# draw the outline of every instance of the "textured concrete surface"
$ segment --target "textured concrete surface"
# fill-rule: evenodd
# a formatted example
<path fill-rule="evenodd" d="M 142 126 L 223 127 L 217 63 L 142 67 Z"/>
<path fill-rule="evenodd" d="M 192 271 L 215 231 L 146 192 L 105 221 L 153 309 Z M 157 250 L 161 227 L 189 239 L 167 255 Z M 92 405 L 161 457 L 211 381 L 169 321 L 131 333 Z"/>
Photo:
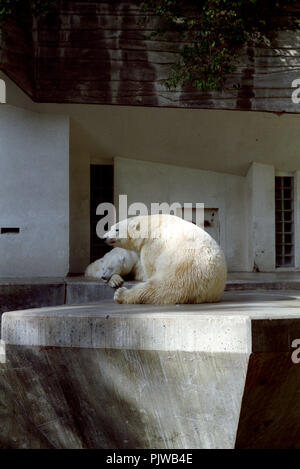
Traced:
<path fill-rule="evenodd" d="M 0 365 L 0 448 L 279 448 L 300 448 L 300 365 L 292 362 L 292 340 L 300 338 L 300 292 L 294 291 L 225 292 L 219 304 L 166 306 L 120 305 L 107 301 L 95 304 L 36 309 L 4 313 L 2 325 L 2 337 L 6 344 L 6 363 Z"/>
<path fill-rule="evenodd" d="M 243 317 L 240 313 L 235 314 L 234 321 L 232 315 L 228 313 L 229 302 L 224 301 L 225 310 L 215 314 L 216 310 L 208 308 L 201 308 L 201 305 L 156 306 L 142 305 L 128 305 L 124 307 L 111 301 L 107 301 L 100 304 L 81 306 L 67 306 L 55 308 L 45 308 L 5 313 L 2 318 L 2 338 L 7 344 L 37 346 L 99 348 L 135 349 L 150 350 L 221 352 L 241 353 L 250 351 L 251 346 L 250 335 L 250 322 L 248 317 Z"/>
<path fill-rule="evenodd" d="M 7 346 L 8 363 L 0 368 L 0 419 L 0 447 L 27 448 L 189 448 L 230 448 L 234 446 L 235 435 L 247 366 L 247 355 L 230 353 L 211 354 L 207 353 L 133 349 L 127 350 L 109 349 L 63 348 Z"/>
<path fill-rule="evenodd" d="M 235 447 L 246 449 L 263 449 L 267 448 L 274 449 L 300 449 L 300 365 L 292 362 L 290 353 L 267 352 L 250 354 L 241 408 Z"/>

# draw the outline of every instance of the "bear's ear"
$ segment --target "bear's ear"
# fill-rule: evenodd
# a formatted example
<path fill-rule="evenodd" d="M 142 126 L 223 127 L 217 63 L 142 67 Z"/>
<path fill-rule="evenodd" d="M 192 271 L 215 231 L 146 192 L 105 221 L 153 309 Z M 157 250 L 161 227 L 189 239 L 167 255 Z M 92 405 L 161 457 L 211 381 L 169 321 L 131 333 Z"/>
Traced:
<path fill-rule="evenodd" d="M 136 231 L 140 231 L 140 221 L 138 220 L 133 220 L 132 224 L 132 228 Z"/>

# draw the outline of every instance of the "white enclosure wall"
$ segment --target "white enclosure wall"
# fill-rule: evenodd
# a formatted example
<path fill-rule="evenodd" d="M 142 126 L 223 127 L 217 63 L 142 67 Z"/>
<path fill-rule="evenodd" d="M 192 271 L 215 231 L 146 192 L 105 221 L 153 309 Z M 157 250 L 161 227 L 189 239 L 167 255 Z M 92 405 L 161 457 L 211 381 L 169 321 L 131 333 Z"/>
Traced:
<path fill-rule="evenodd" d="M 40 114 L 6 104 L 0 104 L 0 228 L 20 228 L 20 233 L 0 233 L 0 277 L 55 276 L 63 276 L 67 274 L 69 263 L 69 119 L 61 115 Z"/>
<path fill-rule="evenodd" d="M 246 177 L 247 185 L 247 202 L 248 208 L 247 212 L 248 226 L 248 254 L 249 270 L 257 270 L 266 272 L 275 270 L 275 176 L 274 166 L 255 163 L 253 163 L 250 168 Z"/>

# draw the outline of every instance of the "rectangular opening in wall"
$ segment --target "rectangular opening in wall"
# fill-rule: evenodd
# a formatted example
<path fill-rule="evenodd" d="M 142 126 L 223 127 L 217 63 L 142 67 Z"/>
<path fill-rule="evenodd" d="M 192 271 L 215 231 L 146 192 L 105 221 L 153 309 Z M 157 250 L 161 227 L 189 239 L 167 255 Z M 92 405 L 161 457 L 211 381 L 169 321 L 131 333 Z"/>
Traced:
<path fill-rule="evenodd" d="M 1 234 L 19 234 L 20 232 L 20 228 L 12 228 L 8 227 L 5 227 L 1 228 Z"/>
<path fill-rule="evenodd" d="M 99 220 L 104 216 L 96 215 L 96 211 L 99 204 L 108 202 L 109 203 L 113 203 L 113 165 L 91 165 L 90 170 L 90 261 L 92 262 L 104 256 L 111 248 L 104 243 L 104 241 L 97 236 L 96 229 Z"/>
<path fill-rule="evenodd" d="M 275 176 L 275 212 L 276 234 L 276 268 L 285 267 L 294 267 L 294 178 L 291 176 Z"/>

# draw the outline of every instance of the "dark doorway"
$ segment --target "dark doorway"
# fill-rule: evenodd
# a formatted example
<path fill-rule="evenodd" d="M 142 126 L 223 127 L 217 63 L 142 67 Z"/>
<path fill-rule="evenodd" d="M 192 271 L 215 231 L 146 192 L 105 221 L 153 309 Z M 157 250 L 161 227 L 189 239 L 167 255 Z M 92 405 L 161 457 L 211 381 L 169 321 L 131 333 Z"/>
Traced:
<path fill-rule="evenodd" d="M 90 170 L 90 262 L 93 262 L 106 254 L 111 249 L 96 235 L 96 225 L 103 216 L 96 215 L 96 210 L 99 204 L 107 202 L 113 203 L 113 165 L 91 165 Z"/>

